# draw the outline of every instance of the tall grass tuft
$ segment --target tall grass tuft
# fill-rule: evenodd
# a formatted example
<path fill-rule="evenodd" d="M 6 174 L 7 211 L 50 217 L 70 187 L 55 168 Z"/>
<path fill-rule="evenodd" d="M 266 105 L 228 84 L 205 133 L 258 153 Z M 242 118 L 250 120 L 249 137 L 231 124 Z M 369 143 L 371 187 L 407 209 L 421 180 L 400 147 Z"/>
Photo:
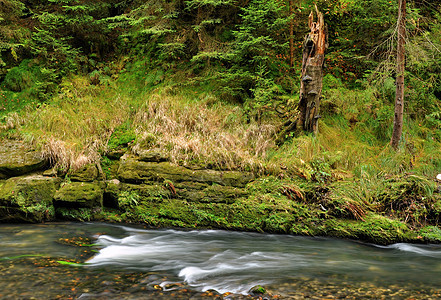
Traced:
<path fill-rule="evenodd" d="M 151 140 L 153 134 L 155 142 L 154 146 L 169 154 L 170 159 L 175 163 L 194 164 L 204 165 L 221 169 L 238 169 L 258 171 L 262 170 L 268 149 L 274 148 L 274 136 L 277 126 L 270 124 L 259 125 L 254 123 L 246 124 L 243 110 L 239 107 L 226 104 L 220 105 L 213 105 L 204 101 L 193 101 L 182 95 L 166 95 L 153 94 L 147 96 L 145 103 L 139 108 L 134 117 L 133 124 L 140 138 L 134 149 L 135 153 L 147 144 L 146 139 Z"/>

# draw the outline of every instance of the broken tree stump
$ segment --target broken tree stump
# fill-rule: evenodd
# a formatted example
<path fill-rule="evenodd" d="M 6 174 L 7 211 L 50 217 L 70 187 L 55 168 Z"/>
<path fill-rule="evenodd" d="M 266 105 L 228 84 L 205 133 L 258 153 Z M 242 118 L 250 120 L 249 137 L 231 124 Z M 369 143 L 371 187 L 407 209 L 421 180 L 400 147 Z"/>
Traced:
<path fill-rule="evenodd" d="M 322 87 L 324 60 L 325 52 L 328 46 L 327 33 L 327 29 L 324 20 L 323 14 L 319 12 L 316 5 L 317 20 L 315 23 L 313 11 L 309 16 L 308 24 L 311 31 L 306 35 L 303 46 L 303 54 L 301 78 L 300 97 L 297 115 L 285 123 L 283 128 L 278 137 L 277 143 L 281 144 L 291 132 L 296 131 L 316 132 L 318 119 L 320 118 L 319 114 L 319 110 L 322 91 Z"/>

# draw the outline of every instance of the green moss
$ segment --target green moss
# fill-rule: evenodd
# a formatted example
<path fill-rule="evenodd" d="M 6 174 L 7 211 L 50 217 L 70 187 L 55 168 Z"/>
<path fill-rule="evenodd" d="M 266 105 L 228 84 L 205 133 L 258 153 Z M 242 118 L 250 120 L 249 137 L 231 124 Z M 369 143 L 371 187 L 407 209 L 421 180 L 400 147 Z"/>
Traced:
<path fill-rule="evenodd" d="M 59 184 L 59 180 L 55 178 L 44 177 L 37 175 L 30 176 L 14 177 L 2 182 L 0 180 L 0 204 L 8 206 L 24 207 L 41 204 L 46 204 L 48 205 L 52 204 L 52 199 Z"/>
<path fill-rule="evenodd" d="M 103 191 L 99 184 L 93 183 L 75 182 L 63 185 L 55 194 L 54 197 L 54 204 L 58 207 L 84 207 L 88 208 L 97 207 L 102 207 L 103 201 Z"/>
<path fill-rule="evenodd" d="M 104 173 L 106 177 L 106 179 L 111 179 L 116 178 L 116 175 L 118 168 L 119 165 L 117 160 L 113 160 L 106 156 L 105 156 L 101 158 L 101 166 Z"/>
<path fill-rule="evenodd" d="M 130 122 L 125 122 L 125 123 L 117 127 L 116 127 L 109 140 L 108 144 L 108 148 L 111 150 L 125 149 L 129 146 L 127 145 L 134 143 L 136 139 L 136 135 L 134 131 L 130 126 Z"/>
<path fill-rule="evenodd" d="M 435 226 L 425 226 L 418 231 L 417 239 L 420 239 L 426 242 L 437 243 L 441 243 L 441 230 L 439 227 Z"/>
<path fill-rule="evenodd" d="M 359 239 L 380 244 L 388 244 L 401 241 L 408 241 L 414 239 L 412 231 L 405 223 L 382 216 L 372 213 L 365 216 L 365 221 L 361 221 L 340 219 L 330 219 L 325 222 L 326 229 L 326 233 L 332 236 Z"/>

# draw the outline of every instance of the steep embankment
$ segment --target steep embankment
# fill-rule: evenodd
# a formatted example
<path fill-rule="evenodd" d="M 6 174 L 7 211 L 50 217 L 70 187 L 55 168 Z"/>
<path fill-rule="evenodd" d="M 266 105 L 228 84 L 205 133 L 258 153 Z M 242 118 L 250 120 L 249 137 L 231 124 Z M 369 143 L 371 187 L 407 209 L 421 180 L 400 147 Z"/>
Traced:
<path fill-rule="evenodd" d="M 41 153 L 20 141 L 3 141 L 1 148 L 0 175 L 0 221 L 5 222 L 40 222 L 62 220 L 127 222 L 141 222 L 156 227 L 212 228 L 311 235 L 322 235 L 352 238 L 379 243 L 390 243 L 400 241 L 439 241 L 439 228 L 426 227 L 419 231 L 411 229 L 410 225 L 373 212 L 364 212 L 359 208 L 359 219 L 345 217 L 344 211 L 337 217 L 329 202 L 332 187 L 321 185 L 295 185 L 290 181 L 270 176 L 258 176 L 250 172 L 192 169 L 169 162 L 166 154 L 154 150 L 146 151 L 141 155 L 135 155 L 128 152 L 118 158 L 114 157 L 107 180 L 99 165 L 89 164 L 79 170 L 71 171 L 64 175 L 55 169 L 50 168 L 47 160 L 43 159 Z M 358 210 L 354 201 L 351 209 L 347 198 L 347 209 Z"/>

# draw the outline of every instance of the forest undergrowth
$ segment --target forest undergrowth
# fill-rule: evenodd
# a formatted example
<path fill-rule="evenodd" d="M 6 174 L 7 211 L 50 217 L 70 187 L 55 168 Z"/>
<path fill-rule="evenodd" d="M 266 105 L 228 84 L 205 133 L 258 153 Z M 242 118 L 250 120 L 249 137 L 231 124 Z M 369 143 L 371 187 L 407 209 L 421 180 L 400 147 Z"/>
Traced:
<path fill-rule="evenodd" d="M 36 1 L 0 0 L 0 117 L 0 139 L 19 139 L 37 146 L 54 167 L 65 173 L 89 164 L 108 164 L 113 152 L 140 154 L 148 149 L 164 153 L 172 163 L 194 169 L 239 170 L 254 173 L 259 179 L 251 189 L 250 202 L 260 203 L 259 195 L 264 190 L 275 200 L 295 202 L 300 212 L 307 206 L 322 219 L 312 220 L 305 229 L 299 225 L 295 232 L 306 234 L 326 234 L 333 231 L 342 236 L 367 235 L 374 225 L 380 228 L 392 228 L 397 232 L 417 235 L 423 240 L 441 240 L 441 232 L 438 228 L 441 209 L 440 187 L 435 178 L 441 171 L 440 7 L 435 0 L 422 5 L 411 1 L 407 18 L 408 29 L 404 126 L 402 138 L 397 151 L 389 147 L 393 123 L 395 83 L 394 72 L 396 4 L 386 0 L 364 1 L 299 1 L 293 9 L 288 9 L 292 2 L 255 0 L 235 3 L 226 0 L 216 1 L 85 1 L 51 0 L 49 4 Z M 317 134 L 284 135 L 282 144 L 276 143 L 281 127 L 295 112 L 299 97 L 301 53 L 307 17 L 317 3 L 329 27 L 329 44 Z"/>
<path fill-rule="evenodd" d="M 424 229 L 426 233 L 420 233 L 422 240 L 439 233 L 433 225 L 438 225 L 441 208 L 441 199 L 435 178 L 441 168 L 441 144 L 430 136 L 436 134 L 424 120 L 411 120 L 406 123 L 404 139 L 398 151 L 391 149 L 387 132 L 391 132 L 391 123 L 378 116 L 383 106 L 375 107 L 376 88 L 348 89 L 342 85 L 325 90 L 322 115 L 318 134 L 289 137 L 281 147 L 275 144 L 276 134 L 284 119 L 275 110 L 267 110 L 259 120 L 250 119 L 241 106 L 222 99 L 213 92 L 214 86 L 188 86 L 177 84 L 175 78 L 154 86 L 144 85 L 131 78 L 130 71 L 105 85 L 94 85 L 82 76 L 67 77 L 62 83 L 60 92 L 37 108 L 29 106 L 22 111 L 7 114 L 3 118 L 1 133 L 3 138 L 22 139 L 39 147 L 56 168 L 61 170 L 78 169 L 89 163 L 100 163 L 115 149 L 125 146 L 133 155 L 152 148 L 167 154 L 171 162 L 191 168 L 205 168 L 250 171 L 274 184 L 270 192 L 324 211 L 331 216 L 344 220 L 358 220 L 366 224 L 373 218 L 388 222 L 393 221 L 406 228 Z M 338 231 L 342 224 L 327 225 Z M 342 228 L 355 227 L 346 223 Z"/>

